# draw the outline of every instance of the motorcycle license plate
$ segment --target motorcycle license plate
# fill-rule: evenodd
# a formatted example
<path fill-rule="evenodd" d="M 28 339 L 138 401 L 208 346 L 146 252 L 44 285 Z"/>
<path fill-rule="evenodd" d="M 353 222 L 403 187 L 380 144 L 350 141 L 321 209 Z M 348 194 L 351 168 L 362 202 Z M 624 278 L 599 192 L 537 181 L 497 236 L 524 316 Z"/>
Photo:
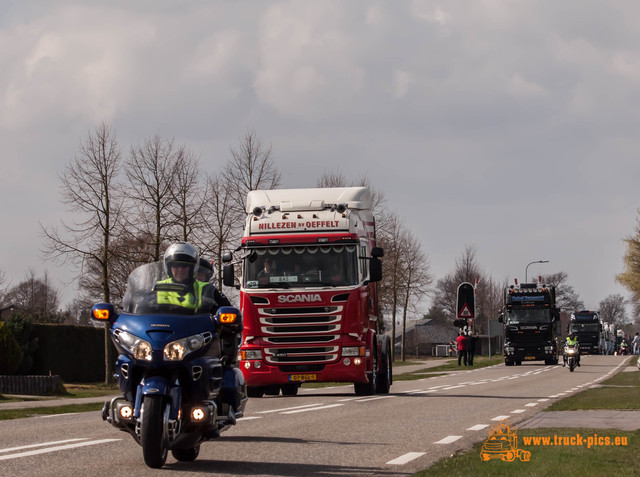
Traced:
<path fill-rule="evenodd" d="M 315 374 L 294 374 L 289 376 L 289 381 L 294 382 L 316 381 L 317 379 L 317 375 Z"/>
<path fill-rule="evenodd" d="M 525 360 L 534 360 L 536 359 L 535 356 L 525 356 Z"/>

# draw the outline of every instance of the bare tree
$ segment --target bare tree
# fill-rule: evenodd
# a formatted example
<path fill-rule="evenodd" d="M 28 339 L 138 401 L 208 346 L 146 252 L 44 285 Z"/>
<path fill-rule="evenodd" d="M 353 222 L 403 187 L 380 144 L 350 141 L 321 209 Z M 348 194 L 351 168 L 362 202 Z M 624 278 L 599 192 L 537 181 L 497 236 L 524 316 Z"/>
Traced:
<path fill-rule="evenodd" d="M 149 238 L 152 249 L 150 260 L 156 261 L 160 259 L 162 250 L 164 249 L 169 231 L 176 225 L 175 215 L 173 211 L 173 189 L 177 172 L 177 152 L 172 141 L 164 141 L 158 134 L 145 141 L 143 145 L 131 147 L 125 170 L 129 183 L 126 194 L 138 212 L 128 225 L 129 231 L 140 238 Z"/>
<path fill-rule="evenodd" d="M 223 179 L 236 193 L 233 197 L 235 206 L 240 213 L 244 214 L 246 210 L 246 198 L 249 191 L 261 189 L 275 189 L 280 186 L 281 174 L 277 168 L 273 159 L 271 146 L 264 146 L 261 140 L 253 130 L 248 130 L 240 140 L 238 149 L 231 149 L 231 158 L 224 168 Z"/>
<path fill-rule="evenodd" d="M 79 268 L 81 278 L 86 274 L 88 263 L 97 263 L 100 270 L 103 300 L 108 303 L 111 299 L 111 279 L 110 267 L 117 251 L 112 244 L 113 239 L 122 231 L 122 216 L 123 200 L 118 194 L 118 176 L 121 165 L 121 152 L 114 133 L 108 123 L 104 122 L 89 133 L 85 143 L 81 144 L 79 154 L 69 163 L 60 177 L 63 200 L 79 220 L 71 225 L 62 222 L 63 235 L 55 228 L 42 228 L 46 243 L 44 253 L 49 258 L 63 261 L 70 257 Z M 109 333 L 108 325 L 105 325 L 105 383 L 110 381 Z"/>
<path fill-rule="evenodd" d="M 113 239 L 122 231 L 122 214 L 123 200 L 118 194 L 119 189 L 117 181 L 121 163 L 121 152 L 114 133 L 108 124 L 103 122 L 94 132 L 90 132 L 85 143 L 80 145 L 80 152 L 66 167 L 60 178 L 63 202 L 68 205 L 77 220 L 72 224 L 62 223 L 63 236 L 55 227 L 41 227 L 46 241 L 44 252 L 47 258 L 64 261 L 69 258 L 78 266 L 81 278 L 87 272 L 86 266 L 90 260 L 99 264 L 103 299 L 108 302 L 111 297 L 110 264 L 116 252 L 112 244 Z"/>
<path fill-rule="evenodd" d="M 234 199 L 231 189 L 223 178 L 219 176 L 208 177 L 204 206 L 201 211 L 203 217 L 202 221 L 203 240 L 198 243 L 202 255 L 208 254 L 212 257 L 214 268 L 217 272 L 218 285 L 222 283 L 222 256 L 224 252 L 233 249 L 241 236 L 245 215 L 232 206 Z"/>
<path fill-rule="evenodd" d="M 401 286 L 402 300 L 402 331 L 401 360 L 405 361 L 405 345 L 407 314 L 410 309 L 425 295 L 429 293 L 429 288 L 433 280 L 430 270 L 428 258 L 421 249 L 421 245 L 415 236 L 406 230 L 405 235 L 404 253 L 407 255 L 402 261 L 404 265 L 401 276 L 403 282 Z"/>
<path fill-rule="evenodd" d="M 177 231 L 174 234 L 179 240 L 193 242 L 197 240 L 195 236 L 203 225 L 202 220 L 202 211 L 205 204 L 205 195 L 206 191 L 198 160 L 186 147 L 182 147 L 177 150 L 175 167 L 174 184 L 172 191 L 173 204 L 172 209 Z"/>
<path fill-rule="evenodd" d="M 500 311 L 504 305 L 504 295 L 508 280 L 506 278 L 501 282 L 497 281 L 491 277 L 484 275 L 478 282 L 476 293 L 476 317 L 474 325 L 475 331 L 481 333 L 488 332 L 488 320 L 496 320 Z"/>
<path fill-rule="evenodd" d="M 617 294 L 615 295 L 610 295 L 606 297 L 599 303 L 598 310 L 599 318 L 604 322 L 615 324 L 615 329 L 617 329 L 624 324 L 629 322 L 626 311 L 626 304 L 627 300 L 621 295 Z M 637 319 L 635 323 L 639 323 Z"/>
<path fill-rule="evenodd" d="M 385 251 L 385 256 L 382 262 L 383 268 L 383 278 L 379 286 L 380 295 L 379 297 L 381 309 L 389 313 L 391 321 L 392 353 L 395 360 L 396 317 L 399 310 L 402 297 L 402 293 L 404 261 L 406 256 L 403 249 L 405 231 L 404 226 L 400 218 L 395 214 L 389 214 L 386 220 L 387 226 L 383 229 L 378 229 L 378 238 L 377 242 Z"/>
<path fill-rule="evenodd" d="M 577 293 L 572 286 L 567 283 L 568 279 L 568 274 L 565 272 L 560 272 L 548 275 L 544 275 L 541 277 L 544 284 L 551 285 L 556 288 L 556 305 L 563 310 L 568 312 L 572 310 L 580 310 L 584 308 L 584 304 Z"/>
<path fill-rule="evenodd" d="M 50 281 L 46 271 L 41 278 L 37 277 L 33 270 L 29 269 L 27 275 L 23 281 L 8 290 L 6 298 L 9 303 L 21 309 L 36 322 L 55 323 L 60 322 L 62 315 L 59 310 L 60 302 L 60 291 L 53 286 Z"/>

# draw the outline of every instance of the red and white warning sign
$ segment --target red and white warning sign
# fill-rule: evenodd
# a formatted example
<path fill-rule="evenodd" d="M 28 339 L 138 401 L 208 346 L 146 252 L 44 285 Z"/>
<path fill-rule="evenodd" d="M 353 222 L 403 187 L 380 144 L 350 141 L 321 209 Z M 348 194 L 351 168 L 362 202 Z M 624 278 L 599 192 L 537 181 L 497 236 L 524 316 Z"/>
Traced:
<path fill-rule="evenodd" d="M 473 318 L 474 316 L 468 304 L 464 303 L 458 314 L 458 318 Z"/>

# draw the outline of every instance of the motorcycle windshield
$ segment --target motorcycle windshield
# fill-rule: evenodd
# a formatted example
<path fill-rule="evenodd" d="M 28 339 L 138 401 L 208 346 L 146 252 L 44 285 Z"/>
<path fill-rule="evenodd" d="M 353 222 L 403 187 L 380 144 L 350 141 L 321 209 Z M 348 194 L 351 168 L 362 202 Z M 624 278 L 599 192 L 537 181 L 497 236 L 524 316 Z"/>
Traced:
<path fill-rule="evenodd" d="M 207 313 L 214 302 L 213 295 L 213 287 L 200 281 L 188 284 L 175 283 L 172 279 L 166 276 L 162 262 L 152 262 L 138 267 L 132 271 L 128 278 L 126 291 L 123 300 L 123 312 L 140 315 L 161 313 L 168 314 L 192 315 Z"/>

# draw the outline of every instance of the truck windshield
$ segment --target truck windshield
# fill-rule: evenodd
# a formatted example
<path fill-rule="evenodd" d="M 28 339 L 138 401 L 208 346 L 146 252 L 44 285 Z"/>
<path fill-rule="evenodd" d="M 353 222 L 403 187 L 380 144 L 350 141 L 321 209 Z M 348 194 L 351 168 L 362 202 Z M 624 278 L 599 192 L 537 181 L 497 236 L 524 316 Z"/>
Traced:
<path fill-rule="evenodd" d="M 357 249 L 355 245 L 333 245 L 329 246 L 309 246 L 254 249 L 245 261 L 243 277 L 244 287 L 249 288 L 290 288 L 328 286 L 352 286 L 358 284 Z"/>
<path fill-rule="evenodd" d="M 513 309 L 509 312 L 508 319 L 508 324 L 524 324 L 545 323 L 549 323 L 551 320 L 550 310 L 546 309 L 538 309 L 531 308 L 527 309 Z"/>
<path fill-rule="evenodd" d="M 599 324 L 597 323 L 571 323 L 571 330 L 575 331 L 576 332 L 586 332 L 597 333 L 599 330 Z"/>

